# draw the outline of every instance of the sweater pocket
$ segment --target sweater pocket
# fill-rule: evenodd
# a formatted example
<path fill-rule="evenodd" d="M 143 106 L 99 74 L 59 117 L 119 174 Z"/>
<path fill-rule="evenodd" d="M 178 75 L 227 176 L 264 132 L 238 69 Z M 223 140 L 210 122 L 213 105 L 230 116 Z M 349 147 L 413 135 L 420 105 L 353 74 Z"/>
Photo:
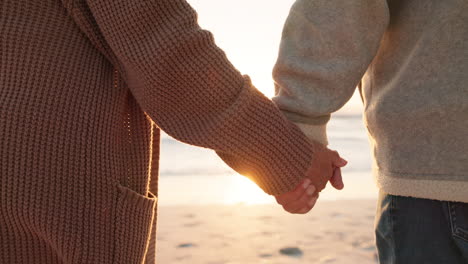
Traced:
<path fill-rule="evenodd" d="M 156 215 L 155 210 L 156 212 L 157 197 L 151 193 L 147 196 L 142 195 L 126 187 L 119 185 L 118 188 L 119 193 L 117 201 L 116 215 L 115 226 L 116 224 L 115 235 L 115 246 L 114 263 L 119 264 L 130 264 L 135 263 L 140 264 L 144 262 L 150 241 L 150 236 L 152 232 L 152 224 Z"/>

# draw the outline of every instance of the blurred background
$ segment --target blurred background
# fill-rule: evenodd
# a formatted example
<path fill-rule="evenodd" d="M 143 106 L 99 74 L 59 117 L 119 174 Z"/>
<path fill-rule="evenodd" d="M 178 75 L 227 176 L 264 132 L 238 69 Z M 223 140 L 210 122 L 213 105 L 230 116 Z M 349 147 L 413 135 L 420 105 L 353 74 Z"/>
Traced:
<path fill-rule="evenodd" d="M 350 162 L 343 172 L 346 189 L 341 191 L 328 188 L 322 192 L 317 208 L 307 215 L 299 216 L 286 214 L 277 206 L 273 197 L 267 195 L 248 179 L 237 174 L 220 160 L 213 151 L 182 144 L 166 135 L 162 137 L 161 152 L 158 233 L 158 263 L 354 263 L 376 263 L 373 242 L 373 217 L 377 192 L 371 173 L 371 158 L 367 136 L 362 120 L 362 103 L 357 92 L 346 106 L 333 115 L 328 127 L 330 148 L 338 150 L 342 156 Z M 277 57 L 282 28 L 294 0 L 273 1 L 269 0 L 188 0 L 198 13 L 200 25 L 214 34 L 217 43 L 226 53 L 231 62 L 244 74 L 248 74 L 256 87 L 268 97 L 275 95 L 271 73 Z"/>
<path fill-rule="evenodd" d="M 236 1 L 218 0 L 188 0 L 199 14 L 199 22 L 202 27 L 211 31 L 214 35 L 217 43 L 226 53 L 231 62 L 244 74 L 248 74 L 257 88 L 270 98 L 274 95 L 274 88 L 271 73 L 277 57 L 282 28 L 290 8 L 294 1 L 290 0 L 275 1 L 261 0 L 240 0 Z M 268 203 L 274 201 L 265 195 L 252 183 L 244 177 L 232 176 L 236 173 L 222 162 L 213 151 L 199 148 L 180 143 L 165 135 L 162 140 L 161 169 L 161 192 L 160 205 L 176 204 L 247 203 Z M 342 199 L 371 198 L 375 197 L 376 193 L 370 173 L 371 163 L 367 134 L 364 128 L 361 115 L 362 104 L 357 91 L 347 105 L 333 116 L 328 128 L 330 147 L 339 151 L 343 157 L 349 161 L 349 165 L 344 169 L 346 183 L 348 188 L 340 192 L 329 189 L 325 190 L 322 199 Z M 177 187 L 186 188 L 183 193 L 170 191 Z M 241 190 L 244 195 L 238 195 Z"/>

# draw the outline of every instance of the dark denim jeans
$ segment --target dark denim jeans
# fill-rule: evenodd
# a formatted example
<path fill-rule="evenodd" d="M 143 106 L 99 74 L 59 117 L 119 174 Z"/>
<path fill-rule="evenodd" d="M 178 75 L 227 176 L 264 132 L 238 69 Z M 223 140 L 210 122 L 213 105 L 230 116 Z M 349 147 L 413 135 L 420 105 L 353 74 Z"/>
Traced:
<path fill-rule="evenodd" d="M 468 264 L 468 203 L 447 202 L 390 195 L 380 192 L 376 220 L 376 239 L 380 262 L 382 264 Z"/>

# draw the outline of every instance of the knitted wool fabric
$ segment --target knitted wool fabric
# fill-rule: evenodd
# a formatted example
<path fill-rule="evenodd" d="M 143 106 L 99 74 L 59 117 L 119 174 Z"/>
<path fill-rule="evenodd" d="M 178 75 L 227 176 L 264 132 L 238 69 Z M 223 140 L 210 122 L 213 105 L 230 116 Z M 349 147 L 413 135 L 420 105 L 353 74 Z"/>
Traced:
<path fill-rule="evenodd" d="M 183 0 L 113 1 L 83 0 L 45 1 L 3 0 L 0 7 L 0 263 L 155 263 L 155 237 L 160 129 L 183 142 L 215 150 L 232 168 L 252 179 L 269 194 L 278 194 L 292 189 L 304 178 L 312 157 L 312 147 L 297 127 L 287 121 L 273 104 L 253 87 L 247 77 L 243 77 L 229 62 L 223 52 L 215 45 L 212 35 L 198 26 L 195 11 Z"/>

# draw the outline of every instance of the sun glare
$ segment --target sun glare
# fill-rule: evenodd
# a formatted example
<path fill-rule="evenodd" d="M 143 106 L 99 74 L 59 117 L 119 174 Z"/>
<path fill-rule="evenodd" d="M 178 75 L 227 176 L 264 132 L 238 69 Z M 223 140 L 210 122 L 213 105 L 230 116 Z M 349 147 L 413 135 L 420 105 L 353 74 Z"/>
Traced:
<path fill-rule="evenodd" d="M 245 204 L 263 204 L 270 203 L 274 202 L 274 197 L 270 196 L 265 193 L 254 183 L 249 179 L 243 176 L 239 175 L 234 176 L 230 177 L 230 182 L 229 186 L 226 190 L 224 198 L 224 204 L 238 204 L 240 203 Z"/>

